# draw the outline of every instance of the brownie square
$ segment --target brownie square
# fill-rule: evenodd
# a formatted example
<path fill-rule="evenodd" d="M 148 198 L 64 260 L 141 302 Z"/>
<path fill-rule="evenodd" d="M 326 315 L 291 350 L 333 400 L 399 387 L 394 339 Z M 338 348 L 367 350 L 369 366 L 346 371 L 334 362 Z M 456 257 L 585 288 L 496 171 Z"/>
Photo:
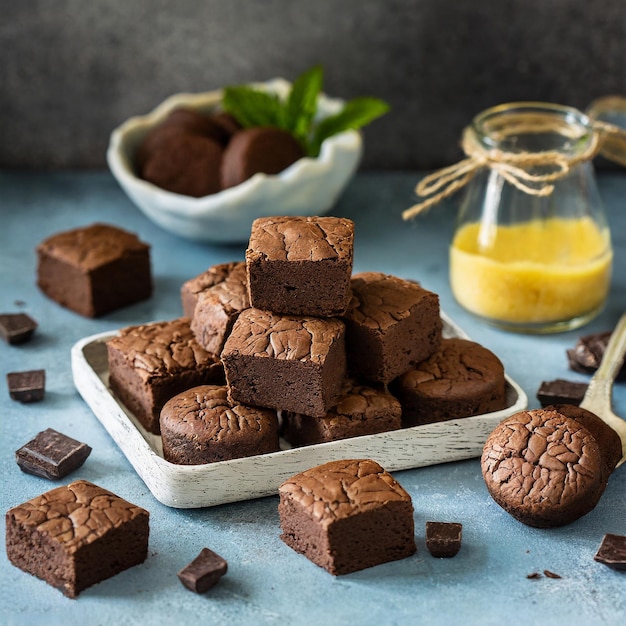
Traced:
<path fill-rule="evenodd" d="M 441 341 L 442 322 L 440 316 L 439 299 L 437 294 L 426 290 L 414 282 L 381 273 L 367 272 L 354 275 L 352 282 L 353 297 L 349 308 L 344 317 L 346 325 L 346 341 L 348 356 L 348 369 L 356 376 L 386 384 L 409 369 L 413 365 L 426 359 L 436 351 Z"/>
<path fill-rule="evenodd" d="M 160 412 L 166 402 L 175 395 L 189 388 L 203 384 L 221 384 L 224 380 L 222 367 L 217 356 L 204 350 L 196 341 L 186 317 L 173 320 L 128 327 L 121 330 L 118 335 L 107 342 L 108 359 L 110 375 L 109 384 L 113 392 L 134 415 L 145 429 L 154 434 L 159 434 L 159 422 Z"/>
<path fill-rule="evenodd" d="M 414 533 L 413 506 L 409 495 L 392 476 L 373 460 L 338 460 L 315 467 L 286 480 L 279 488 L 280 502 L 278 507 L 282 532 L 281 539 L 289 546 L 332 574 L 341 575 L 410 556 L 416 552 Z"/>
<path fill-rule="evenodd" d="M 353 380 L 346 380 L 337 404 L 321 419 L 291 412 L 283 412 L 283 438 L 293 446 L 300 446 L 344 439 L 357 436 L 379 433 L 399 429 L 401 425 L 402 410 L 399 401 L 388 392 L 360 384 Z"/>
<path fill-rule="evenodd" d="M 193 318 L 195 309 L 199 295 L 206 290 L 219 284 L 228 278 L 232 272 L 239 268 L 243 268 L 244 278 L 247 281 L 245 274 L 245 261 L 220 264 L 212 266 L 197 276 L 186 281 L 181 288 L 181 299 L 184 317 Z"/>
<path fill-rule="evenodd" d="M 82 479 L 47 492 L 9 510 L 6 515 L 6 545 L 7 555 L 12 564 L 57 588 L 68 597 L 75 599 L 82 590 L 144 561 L 147 556 L 149 528 L 149 512 L 96 485 Z"/>
<path fill-rule="evenodd" d="M 399 399 L 402 406 L 402 420 L 405 427 L 414 426 L 483 414 L 501 410 L 506 407 L 506 385 L 504 368 L 498 357 L 486 348 L 477 343 L 459 338 L 447 338 L 442 340 L 439 349 L 427 359 L 413 367 L 392 382 L 390 390 Z"/>
<path fill-rule="evenodd" d="M 340 320 L 333 318 L 291 317 L 251 308 L 241 312 L 227 340 L 221 355 L 231 400 L 245 404 L 295 412 L 322 418 L 335 403 L 340 393 L 345 375 L 346 364 L 344 326 Z"/>
<path fill-rule="evenodd" d="M 253 307 L 270 310 L 277 313 L 300 315 L 329 316 L 342 315 L 350 301 L 350 278 L 353 264 L 354 224 L 350 219 L 331 217 L 267 217 L 257 219 L 253 222 L 249 244 L 246 254 L 250 299 Z"/>
<path fill-rule="evenodd" d="M 79 228 L 54 235 L 40 243 L 37 249 L 38 259 L 37 284 L 46 295 L 68 309 L 87 317 L 97 317 L 120 308 L 149 298 L 152 293 L 152 283 L 150 263 L 150 248 L 133 234 L 113 226 L 102 224 L 96 224 L 83 228 Z"/>
<path fill-rule="evenodd" d="M 272 410 L 232 403 L 228 399 L 227 387 L 215 385 L 204 385 L 190 389 L 173 397 L 166 403 L 161 412 L 160 424 L 164 458 L 168 461 L 177 464 L 191 465 L 208 463 L 279 451 L 278 419 L 276 413 Z"/>
<path fill-rule="evenodd" d="M 197 294 L 197 303 L 195 307 L 191 327 L 199 343 L 207 350 L 216 354 L 221 352 L 225 341 L 241 311 L 250 307 L 247 285 L 245 263 L 237 263 L 223 280 Z"/>

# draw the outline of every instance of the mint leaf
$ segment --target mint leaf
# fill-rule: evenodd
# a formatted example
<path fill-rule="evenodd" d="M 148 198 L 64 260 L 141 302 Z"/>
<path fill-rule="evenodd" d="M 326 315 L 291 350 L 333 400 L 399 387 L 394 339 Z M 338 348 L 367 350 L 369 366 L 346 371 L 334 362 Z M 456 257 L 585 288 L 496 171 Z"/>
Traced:
<path fill-rule="evenodd" d="M 222 102 L 222 106 L 225 111 L 233 115 L 244 128 L 259 126 L 273 126 L 283 128 L 285 119 L 284 106 L 277 95 L 247 86 L 233 86 L 224 88 Z"/>
<path fill-rule="evenodd" d="M 323 68 L 317 65 L 298 77 L 293 83 L 286 103 L 285 118 L 285 128 L 304 144 L 307 142 L 315 114 L 317 110 L 317 100 L 322 87 L 323 79 Z"/>
<path fill-rule="evenodd" d="M 340 112 L 321 120 L 314 130 L 310 146 L 309 156 L 318 156 L 323 141 L 333 135 L 352 129 L 358 129 L 368 124 L 389 111 L 389 105 L 380 99 L 368 97 L 361 97 L 348 101 Z"/>

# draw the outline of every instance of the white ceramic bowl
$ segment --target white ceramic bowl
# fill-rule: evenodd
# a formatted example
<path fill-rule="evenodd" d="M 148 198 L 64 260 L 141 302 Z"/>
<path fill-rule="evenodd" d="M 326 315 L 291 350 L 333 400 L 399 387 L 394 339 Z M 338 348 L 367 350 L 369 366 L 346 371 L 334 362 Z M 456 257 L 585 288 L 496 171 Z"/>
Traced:
<path fill-rule="evenodd" d="M 130 118 L 112 132 L 107 153 L 107 160 L 112 173 L 135 204 L 153 221 L 165 229 L 185 238 L 218 243 L 244 242 L 248 240 L 252 221 L 258 217 L 276 215 L 320 215 L 329 211 L 357 168 L 362 154 L 362 142 L 360 132 L 350 130 L 331 137 L 324 141 L 318 158 L 302 158 L 277 175 L 258 174 L 239 185 L 208 196 L 197 198 L 169 192 L 139 178 L 134 171 L 133 156 L 138 145 L 149 130 L 163 120 L 172 109 L 182 106 L 209 113 L 220 104 L 221 90 L 198 94 L 177 94 L 169 98 L 147 115 Z M 344 101 L 320 95 L 318 102 L 318 116 L 323 117 L 339 111 Z M 286 94 L 291 84 L 282 79 L 275 79 L 259 85 L 280 94 Z"/>

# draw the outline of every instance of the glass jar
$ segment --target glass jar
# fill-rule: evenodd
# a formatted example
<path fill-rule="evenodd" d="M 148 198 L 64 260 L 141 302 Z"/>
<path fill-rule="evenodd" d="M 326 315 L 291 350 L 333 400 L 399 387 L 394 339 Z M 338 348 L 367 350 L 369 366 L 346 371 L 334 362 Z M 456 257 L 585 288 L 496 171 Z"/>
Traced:
<path fill-rule="evenodd" d="M 450 278 L 453 295 L 464 308 L 490 323 L 507 330 L 535 333 L 564 331 L 581 326 L 598 314 L 605 304 L 611 278 L 612 252 L 610 237 L 590 158 L 585 158 L 597 137 L 587 116 L 574 108 L 544 103 L 516 103 L 497 106 L 478 114 L 466 131 L 479 151 L 495 160 L 476 172 L 467 185 L 450 251 Z"/>

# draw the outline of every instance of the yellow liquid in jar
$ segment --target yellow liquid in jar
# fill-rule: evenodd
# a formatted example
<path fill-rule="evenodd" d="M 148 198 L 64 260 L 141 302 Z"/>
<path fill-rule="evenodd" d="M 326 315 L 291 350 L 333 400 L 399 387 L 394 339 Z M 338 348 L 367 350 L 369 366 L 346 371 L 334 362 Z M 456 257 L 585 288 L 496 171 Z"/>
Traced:
<path fill-rule="evenodd" d="M 456 234 L 450 250 L 450 278 L 453 293 L 460 304 L 473 313 L 493 320 L 519 324 L 537 324 L 570 320 L 600 309 L 608 294 L 611 274 L 612 254 L 608 229 L 600 230 L 590 218 L 569 219 L 557 218 L 531 221 L 507 226 L 495 225 L 490 229 L 481 228 L 480 223 L 472 223 L 462 227 Z"/>

